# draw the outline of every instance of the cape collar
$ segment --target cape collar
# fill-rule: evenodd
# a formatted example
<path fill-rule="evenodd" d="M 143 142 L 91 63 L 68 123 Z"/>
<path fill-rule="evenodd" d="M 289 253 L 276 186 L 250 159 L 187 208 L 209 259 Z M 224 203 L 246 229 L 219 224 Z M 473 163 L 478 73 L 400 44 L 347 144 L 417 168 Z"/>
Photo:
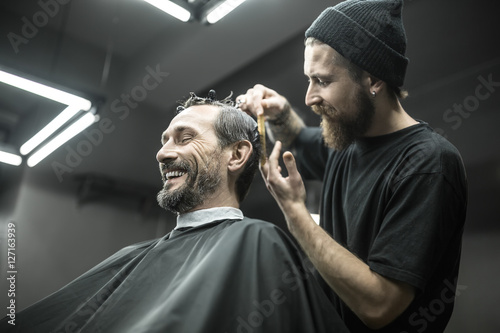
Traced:
<path fill-rule="evenodd" d="M 239 209 L 231 207 L 216 207 L 214 208 L 204 209 L 178 215 L 177 218 L 177 224 L 174 229 L 189 227 L 194 227 L 220 220 L 234 219 L 241 220 L 244 218 L 242 211 Z"/>

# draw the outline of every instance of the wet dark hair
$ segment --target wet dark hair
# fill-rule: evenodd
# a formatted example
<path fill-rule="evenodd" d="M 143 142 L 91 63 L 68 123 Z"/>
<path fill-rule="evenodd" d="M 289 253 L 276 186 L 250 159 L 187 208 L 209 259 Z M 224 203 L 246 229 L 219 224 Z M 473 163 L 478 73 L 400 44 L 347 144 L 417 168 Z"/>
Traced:
<path fill-rule="evenodd" d="M 177 107 L 177 114 L 192 106 L 205 105 L 217 106 L 221 110 L 214 121 L 214 128 L 218 141 L 219 148 L 225 148 L 234 143 L 244 140 L 249 141 L 253 148 L 252 153 L 243 170 L 236 182 L 236 191 L 239 202 L 243 201 L 248 192 L 259 164 L 260 157 L 262 152 L 256 121 L 247 114 L 236 108 L 234 101 L 231 100 L 232 92 L 228 97 L 217 101 L 215 91 L 210 90 L 207 98 L 198 97 L 194 93 L 190 93 L 190 97 Z"/>

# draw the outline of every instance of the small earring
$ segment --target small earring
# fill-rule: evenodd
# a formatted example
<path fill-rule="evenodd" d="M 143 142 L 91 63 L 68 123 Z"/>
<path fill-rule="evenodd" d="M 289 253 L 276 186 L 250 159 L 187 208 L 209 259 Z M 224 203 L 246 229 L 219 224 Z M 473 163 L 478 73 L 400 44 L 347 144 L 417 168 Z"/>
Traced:
<path fill-rule="evenodd" d="M 372 97 L 376 97 L 376 92 L 374 91 L 371 92 Z"/>

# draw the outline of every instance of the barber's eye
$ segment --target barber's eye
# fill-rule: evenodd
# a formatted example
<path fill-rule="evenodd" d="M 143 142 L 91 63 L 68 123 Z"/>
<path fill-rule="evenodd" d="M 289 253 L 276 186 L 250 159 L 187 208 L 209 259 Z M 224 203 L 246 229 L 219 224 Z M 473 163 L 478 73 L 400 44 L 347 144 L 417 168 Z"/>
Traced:
<path fill-rule="evenodd" d="M 314 78 L 308 79 L 308 83 L 310 84 L 312 82 L 320 86 L 320 87 L 324 87 L 328 85 L 331 82 L 327 81 L 324 81 L 321 79 L 317 77 L 312 77 Z"/>
<path fill-rule="evenodd" d="M 329 82 L 328 81 L 324 81 L 320 79 L 317 79 L 318 83 L 318 85 L 323 86 L 321 87 L 327 86 Z"/>

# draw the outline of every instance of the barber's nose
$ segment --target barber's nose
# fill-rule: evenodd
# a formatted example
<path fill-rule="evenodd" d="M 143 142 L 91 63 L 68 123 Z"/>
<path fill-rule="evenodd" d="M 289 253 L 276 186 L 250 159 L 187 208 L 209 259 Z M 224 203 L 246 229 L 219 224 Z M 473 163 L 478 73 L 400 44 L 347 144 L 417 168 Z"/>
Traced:
<path fill-rule="evenodd" d="M 305 103 L 307 106 L 311 106 L 316 105 L 321 103 L 322 99 L 319 95 L 316 90 L 312 85 L 313 84 L 309 84 L 308 88 L 306 92 L 305 99 Z"/>

